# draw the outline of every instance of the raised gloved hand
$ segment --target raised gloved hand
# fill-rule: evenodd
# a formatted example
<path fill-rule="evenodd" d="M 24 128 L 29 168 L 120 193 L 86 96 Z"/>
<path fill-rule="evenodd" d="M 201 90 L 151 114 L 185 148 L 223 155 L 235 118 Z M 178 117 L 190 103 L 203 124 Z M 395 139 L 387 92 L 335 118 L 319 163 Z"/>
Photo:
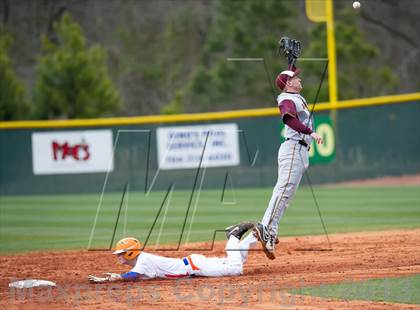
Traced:
<path fill-rule="evenodd" d="M 117 281 L 122 279 L 121 275 L 120 274 L 112 273 L 104 273 L 105 277 L 98 277 L 93 275 L 89 275 L 88 278 L 88 280 L 92 283 L 101 283 L 112 282 Z"/>
<path fill-rule="evenodd" d="M 282 37 L 279 42 L 279 48 L 278 52 L 282 52 L 284 56 L 288 59 L 288 64 L 291 65 L 295 65 L 297 59 L 300 57 L 302 50 L 301 42 L 297 40 L 286 37 Z"/>

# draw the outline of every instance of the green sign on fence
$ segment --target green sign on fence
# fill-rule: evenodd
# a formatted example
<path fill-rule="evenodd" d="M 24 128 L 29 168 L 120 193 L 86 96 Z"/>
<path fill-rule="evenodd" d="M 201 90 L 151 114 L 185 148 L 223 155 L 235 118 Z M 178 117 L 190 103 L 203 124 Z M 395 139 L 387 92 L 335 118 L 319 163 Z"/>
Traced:
<path fill-rule="evenodd" d="M 310 160 L 311 164 L 316 163 L 328 163 L 332 161 L 335 157 L 335 136 L 332 121 L 329 116 L 319 116 L 314 119 L 315 127 L 315 131 L 323 138 L 324 142 L 323 144 L 316 144 L 313 141 L 309 152 Z M 282 122 L 281 135 L 284 140 L 284 126 Z"/>

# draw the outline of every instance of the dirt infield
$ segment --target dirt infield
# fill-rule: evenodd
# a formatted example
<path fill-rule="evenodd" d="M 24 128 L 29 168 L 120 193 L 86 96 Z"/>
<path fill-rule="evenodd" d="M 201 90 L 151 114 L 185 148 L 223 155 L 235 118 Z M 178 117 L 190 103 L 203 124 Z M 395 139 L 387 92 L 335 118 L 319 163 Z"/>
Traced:
<path fill-rule="evenodd" d="M 287 291 L 291 288 L 386 277 L 396 277 L 420 273 L 420 229 L 412 230 L 338 234 L 331 236 L 332 251 L 327 251 L 325 238 L 321 236 L 281 238 L 277 251 L 277 259 L 270 262 L 260 250 L 251 252 L 243 276 L 220 278 L 193 278 L 177 280 L 151 280 L 133 283 L 120 283 L 96 285 L 89 284 L 86 279 L 86 275 L 127 271 L 126 267 L 117 264 L 115 257 L 105 252 L 70 251 L 21 254 L 13 256 L 0 256 L 1 275 L 0 280 L 0 309 L 119 309 L 136 308 L 159 309 L 247 309 L 419 309 L 419 306 L 367 301 L 344 301 L 291 295 Z M 8 288 L 8 283 L 12 280 L 30 278 L 46 279 L 57 282 L 57 288 L 44 288 L 17 290 Z M 213 251 L 201 251 L 209 256 L 224 256 L 224 243 L 218 242 Z M 181 257 L 192 252 L 157 251 L 157 254 L 175 257 Z"/>

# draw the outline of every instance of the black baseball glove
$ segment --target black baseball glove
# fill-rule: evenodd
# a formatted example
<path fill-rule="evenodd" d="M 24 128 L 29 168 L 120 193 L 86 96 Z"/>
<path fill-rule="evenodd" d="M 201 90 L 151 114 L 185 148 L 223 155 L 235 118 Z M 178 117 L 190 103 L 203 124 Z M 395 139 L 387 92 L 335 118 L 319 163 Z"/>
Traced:
<path fill-rule="evenodd" d="M 288 64 L 291 65 L 295 65 L 297 59 L 300 57 L 301 53 L 301 42 L 297 40 L 286 37 L 282 37 L 279 42 L 280 46 L 279 49 L 288 60 Z"/>

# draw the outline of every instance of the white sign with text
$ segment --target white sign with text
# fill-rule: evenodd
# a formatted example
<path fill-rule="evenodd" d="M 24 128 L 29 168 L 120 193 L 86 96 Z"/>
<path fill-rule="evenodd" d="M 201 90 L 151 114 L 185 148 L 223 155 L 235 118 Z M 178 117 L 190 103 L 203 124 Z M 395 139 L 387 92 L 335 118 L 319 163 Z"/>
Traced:
<path fill-rule="evenodd" d="M 84 131 L 76 131 L 36 132 L 32 134 L 32 151 L 33 173 L 36 175 L 59 174 L 72 174 L 85 173 L 110 172 L 113 170 L 113 139 L 111 130 L 88 130 Z"/>
<path fill-rule="evenodd" d="M 234 166 L 239 165 L 240 161 L 238 130 L 237 124 L 230 124 L 201 125 L 193 126 L 161 127 L 157 129 L 157 151 L 159 168 L 165 170 L 198 168 L 201 161 L 201 167 L 215 167 Z"/>

